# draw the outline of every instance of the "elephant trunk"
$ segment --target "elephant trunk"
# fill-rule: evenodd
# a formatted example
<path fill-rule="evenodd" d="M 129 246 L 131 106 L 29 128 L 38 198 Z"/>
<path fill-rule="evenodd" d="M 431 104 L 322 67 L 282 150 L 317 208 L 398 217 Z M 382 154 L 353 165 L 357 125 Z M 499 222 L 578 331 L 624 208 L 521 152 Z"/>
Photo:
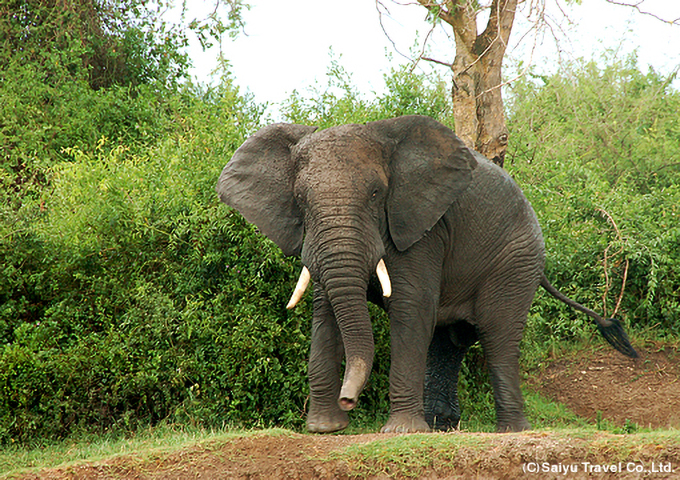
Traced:
<path fill-rule="evenodd" d="M 377 229 L 367 219 L 359 207 L 354 206 L 351 199 L 343 199 L 334 194 L 327 197 L 332 203 L 317 204 L 307 216 L 305 240 L 302 249 L 302 263 L 307 266 L 313 277 L 323 289 L 332 309 L 342 340 L 345 356 L 345 373 L 338 400 L 339 407 L 347 412 L 356 406 L 360 394 L 367 382 L 373 365 L 374 348 L 373 331 L 367 303 L 367 292 L 370 278 L 375 272 L 380 259 L 385 255 L 382 239 Z M 380 277 L 386 296 L 391 293 L 389 278 L 382 262 Z M 317 199 L 322 200 L 323 195 L 316 193 Z"/>
<path fill-rule="evenodd" d="M 356 405 L 360 394 L 368 380 L 372 367 L 374 352 L 374 345 L 372 329 L 366 298 L 367 282 L 369 270 L 366 265 L 358 265 L 354 268 L 347 268 L 346 264 L 339 268 L 326 269 L 322 282 L 333 310 L 342 338 L 345 351 L 346 364 L 344 378 L 338 401 L 340 408 L 346 411 L 353 409 Z"/>
<path fill-rule="evenodd" d="M 354 357 L 346 366 L 345 376 L 338 400 L 338 403 L 342 411 L 350 411 L 356 406 L 358 397 L 367 381 L 370 373 L 370 368 L 361 357 Z"/>

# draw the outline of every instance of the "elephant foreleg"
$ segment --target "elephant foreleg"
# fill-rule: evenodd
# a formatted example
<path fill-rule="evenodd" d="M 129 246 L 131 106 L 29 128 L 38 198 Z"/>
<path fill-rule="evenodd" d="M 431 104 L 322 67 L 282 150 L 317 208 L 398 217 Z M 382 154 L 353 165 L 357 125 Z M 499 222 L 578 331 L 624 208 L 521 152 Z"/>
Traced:
<path fill-rule="evenodd" d="M 312 322 L 311 345 L 308 372 L 310 391 L 310 397 L 309 410 L 307 416 L 307 428 L 310 432 L 321 433 L 327 433 L 345 429 L 349 422 L 347 412 L 341 410 L 338 404 L 338 400 L 341 387 L 341 364 L 344 352 L 341 336 L 330 304 L 322 288 L 316 284 L 314 291 L 314 312 Z"/>
<path fill-rule="evenodd" d="M 424 383 L 428 348 L 434 327 L 434 298 L 423 294 L 420 298 L 420 305 L 414 308 L 414 302 L 401 300 L 390 302 L 391 347 L 390 392 L 391 411 L 389 420 L 381 431 L 386 433 L 394 432 L 401 433 L 425 431 L 430 430 L 425 418 L 423 400 Z"/>
<path fill-rule="evenodd" d="M 391 275 L 393 294 L 386 302 L 390 321 L 391 355 L 390 376 L 390 417 L 381 431 L 386 432 L 408 432 L 431 431 L 425 419 L 424 398 L 424 386 L 428 351 L 437 321 L 437 313 L 441 283 L 441 273 L 445 247 L 439 231 L 435 229 L 404 253 L 392 252 L 387 267 Z"/>

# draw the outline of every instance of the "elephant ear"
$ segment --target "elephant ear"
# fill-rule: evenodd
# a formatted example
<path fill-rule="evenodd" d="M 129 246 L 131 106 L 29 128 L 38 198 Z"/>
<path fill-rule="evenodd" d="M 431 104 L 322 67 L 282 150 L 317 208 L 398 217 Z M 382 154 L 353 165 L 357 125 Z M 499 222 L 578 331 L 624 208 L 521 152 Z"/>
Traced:
<path fill-rule="evenodd" d="M 317 127 L 287 124 L 274 124 L 263 128 L 248 139 L 235 153 L 220 175 L 216 189 L 221 201 L 235 208 L 250 222 L 256 225 L 260 231 L 277 244 L 286 255 L 296 255 L 300 253 L 304 235 L 303 217 L 294 197 L 294 179 L 295 167 L 290 150 L 304 137 L 315 131 Z"/>
<path fill-rule="evenodd" d="M 403 251 L 407 249 L 422 237 L 444 214 L 459 194 L 465 190 L 471 182 L 473 169 L 478 165 L 473 154 L 451 130 L 433 119 L 423 116 L 404 116 L 393 119 L 370 123 L 366 125 L 383 137 L 390 164 L 390 177 L 387 204 L 387 213 L 391 237 L 399 251 Z"/>

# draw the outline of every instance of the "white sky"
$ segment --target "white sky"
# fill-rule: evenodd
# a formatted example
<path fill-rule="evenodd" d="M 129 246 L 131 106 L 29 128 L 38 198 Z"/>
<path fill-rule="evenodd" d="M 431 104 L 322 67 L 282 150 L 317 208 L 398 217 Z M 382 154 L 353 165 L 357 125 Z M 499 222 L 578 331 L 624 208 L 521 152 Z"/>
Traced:
<path fill-rule="evenodd" d="M 223 55 L 229 60 L 233 77 L 242 90 L 253 94 L 257 102 L 275 104 L 282 102 L 295 90 L 304 92 L 316 82 L 326 86 L 326 73 L 331 61 L 330 50 L 351 77 L 361 92 L 367 95 L 383 89 L 383 75 L 389 72 L 390 66 L 407 62 L 396 50 L 383 31 L 375 0 L 345 0 L 341 1 L 305 0 L 249 0 L 253 7 L 244 14 L 245 31 L 234 40 L 226 38 L 222 46 Z M 537 40 L 537 47 L 531 55 L 535 35 L 529 32 L 518 46 L 519 39 L 531 29 L 526 19 L 527 0 L 516 17 L 505 63 L 507 77 L 515 76 L 516 69 L 508 68 L 514 60 L 531 61 L 538 73 L 548 73 L 557 68 L 559 58 L 570 59 L 576 58 L 597 59 L 605 49 L 614 49 L 620 58 L 637 49 L 639 63 L 644 70 L 648 64 L 665 75 L 680 67 L 680 25 L 670 26 L 651 16 L 640 14 L 632 8 L 609 4 L 603 0 L 582 0 L 582 5 L 562 6 L 567 15 L 567 20 L 555 0 L 547 0 L 546 12 L 559 36 L 557 45 L 551 33 L 545 31 Z M 399 5 L 391 0 L 382 0 L 382 5 L 390 10 L 388 15 L 383 11 L 383 26 L 401 53 L 409 54 L 418 38 L 423 39 L 430 29 L 425 20 L 425 9 L 413 0 L 398 0 L 405 5 Z M 189 51 L 195 66 L 192 74 L 203 84 L 211 81 L 210 73 L 217 65 L 218 47 L 203 53 L 196 42 Z M 455 53 L 452 40 L 441 26 L 434 32 L 428 55 L 451 63 Z M 644 0 L 641 8 L 668 20 L 680 19 L 680 0 Z M 187 19 L 204 17 L 215 5 L 211 0 L 206 2 L 190 2 Z M 446 76 L 446 67 L 436 67 Z"/>

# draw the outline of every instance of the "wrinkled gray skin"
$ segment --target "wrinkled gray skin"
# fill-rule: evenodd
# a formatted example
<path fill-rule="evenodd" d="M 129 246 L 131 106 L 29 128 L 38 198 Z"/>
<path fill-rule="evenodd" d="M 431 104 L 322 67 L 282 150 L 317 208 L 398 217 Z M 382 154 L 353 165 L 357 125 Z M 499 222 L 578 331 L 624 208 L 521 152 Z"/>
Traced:
<path fill-rule="evenodd" d="M 353 408 L 372 368 L 374 345 L 366 298 L 384 306 L 389 315 L 391 332 L 390 417 L 382 432 L 409 432 L 456 426 L 460 417 L 456 392 L 458 372 L 466 349 L 478 339 L 482 344 L 493 387 L 498 431 L 519 431 L 530 427 L 525 417 L 519 379 L 519 347 L 527 314 L 544 269 L 544 246 L 538 221 L 528 201 L 507 173 L 467 147 L 449 129 L 427 117 L 409 116 L 361 125 L 346 125 L 316 132 L 314 127 L 278 123 L 262 129 L 245 142 L 222 172 L 217 189 L 222 201 L 238 210 L 289 255 L 300 255 L 314 282 L 312 334 L 309 373 L 311 395 L 307 424 L 311 432 L 334 432 L 348 426 L 347 410 Z M 394 292 L 384 299 L 374 271 L 381 257 L 385 261 Z M 343 381 L 341 374 L 343 354 L 348 361 Z"/>

